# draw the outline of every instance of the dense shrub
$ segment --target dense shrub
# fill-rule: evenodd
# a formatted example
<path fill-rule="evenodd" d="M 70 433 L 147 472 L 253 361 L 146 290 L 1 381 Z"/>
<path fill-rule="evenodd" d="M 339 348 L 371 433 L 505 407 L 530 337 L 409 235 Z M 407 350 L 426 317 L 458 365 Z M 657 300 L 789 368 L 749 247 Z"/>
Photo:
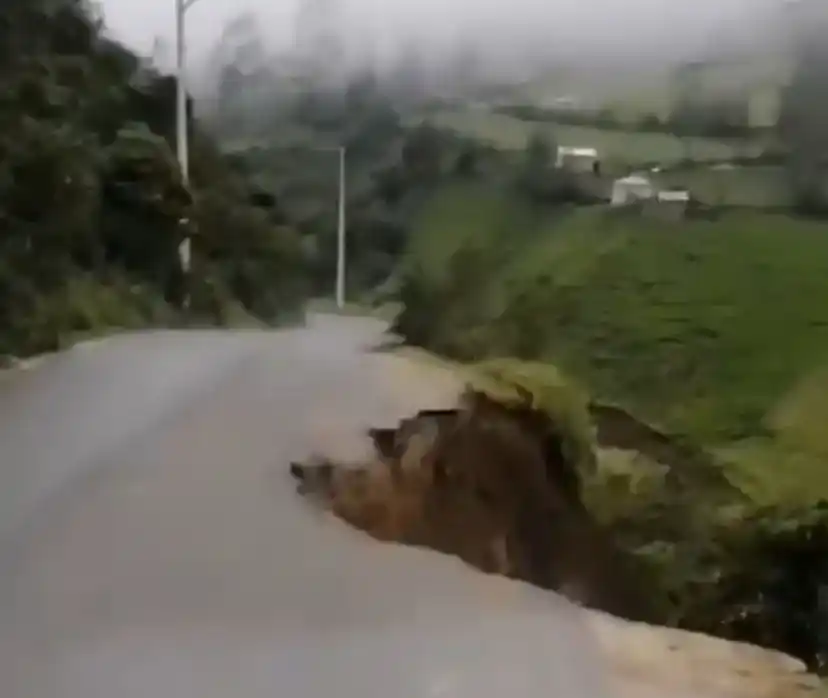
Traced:
<path fill-rule="evenodd" d="M 292 230 L 275 227 L 252 201 L 243 175 L 232 171 L 210 142 L 191 123 L 193 187 L 184 187 L 171 143 L 174 120 L 174 80 L 142 66 L 136 56 L 104 36 L 99 22 L 81 0 L 8 2 L 0 12 L 0 35 L 4 50 L 0 54 L 0 220 L 5 231 L 0 239 L 0 353 L 26 353 L 61 346 L 74 332 L 175 320 L 187 290 L 176 252 L 185 235 L 195 235 L 194 258 L 198 284 L 213 284 L 204 274 L 213 275 L 226 292 L 223 302 L 240 303 L 247 311 L 268 321 L 300 302 L 300 280 L 306 267 Z"/>
<path fill-rule="evenodd" d="M 637 555 L 649 569 L 653 595 L 658 599 L 660 622 L 727 638 L 775 648 L 803 659 L 812 670 L 823 671 L 828 659 L 828 618 L 823 598 L 828 584 L 828 507 L 823 504 L 807 507 L 758 507 L 735 496 L 710 491 L 697 485 L 677 490 L 666 485 L 665 468 L 639 465 L 621 472 L 604 469 L 584 487 L 589 508 L 613 533 L 622 548 Z"/>

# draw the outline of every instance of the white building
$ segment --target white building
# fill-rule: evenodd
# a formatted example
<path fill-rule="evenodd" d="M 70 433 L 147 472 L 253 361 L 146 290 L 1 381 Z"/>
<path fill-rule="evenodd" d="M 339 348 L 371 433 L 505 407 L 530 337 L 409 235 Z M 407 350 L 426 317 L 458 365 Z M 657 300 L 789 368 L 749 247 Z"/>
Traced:
<path fill-rule="evenodd" d="M 616 206 L 620 206 L 651 199 L 656 196 L 657 191 L 651 180 L 643 175 L 633 174 L 617 180 L 613 183 L 611 198 L 611 205 Z"/>
<path fill-rule="evenodd" d="M 690 192 L 686 190 L 673 189 L 667 190 L 659 191 L 655 199 L 652 203 L 647 205 L 650 209 L 648 213 L 662 219 L 677 221 L 685 217 L 691 198 Z"/>
<path fill-rule="evenodd" d="M 690 193 L 686 190 L 664 190 L 658 192 L 657 199 L 659 203 L 686 204 L 690 202 Z"/>
<path fill-rule="evenodd" d="M 592 173 L 596 172 L 599 157 L 596 149 L 587 147 L 579 147 L 559 146 L 557 150 L 556 167 L 569 169 L 576 172 L 588 172 Z"/>

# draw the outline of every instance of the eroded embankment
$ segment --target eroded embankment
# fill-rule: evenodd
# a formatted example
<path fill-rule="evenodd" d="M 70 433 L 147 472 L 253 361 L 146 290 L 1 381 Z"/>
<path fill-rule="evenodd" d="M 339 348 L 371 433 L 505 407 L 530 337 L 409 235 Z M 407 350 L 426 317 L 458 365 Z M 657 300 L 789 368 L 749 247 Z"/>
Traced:
<path fill-rule="evenodd" d="M 638 581 L 634 563 L 612 545 L 610 537 L 592 520 L 582 503 L 580 489 L 581 476 L 566 437 L 546 412 L 532 407 L 529 399 L 522 405 L 505 405 L 482 392 L 468 389 L 456 409 L 420 412 L 396 427 L 369 430 L 376 451 L 369 462 L 336 464 L 326 460 L 292 464 L 291 473 L 300 481 L 300 491 L 353 526 L 380 540 L 424 547 L 457 556 L 478 569 L 524 580 L 541 587 L 558 590 L 576 601 L 626 617 L 642 619 L 649 617 L 646 590 Z"/>
<path fill-rule="evenodd" d="M 734 488 L 727 479 L 726 468 L 704 449 L 677 435 L 670 434 L 640 420 L 622 407 L 592 400 L 589 404 L 589 412 L 595 427 L 596 446 L 607 449 L 618 449 L 637 453 L 668 468 L 667 484 L 677 487 L 684 487 L 692 483 L 722 489 L 734 494 Z"/>

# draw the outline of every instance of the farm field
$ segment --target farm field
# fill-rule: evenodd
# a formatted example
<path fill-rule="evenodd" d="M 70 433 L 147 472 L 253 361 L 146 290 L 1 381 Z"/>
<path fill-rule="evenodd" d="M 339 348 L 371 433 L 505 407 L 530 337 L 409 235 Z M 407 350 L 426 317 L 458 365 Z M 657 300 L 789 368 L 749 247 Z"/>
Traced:
<path fill-rule="evenodd" d="M 723 169 L 712 167 L 699 167 L 662 173 L 658 178 L 659 185 L 666 188 L 687 188 L 697 200 L 709 205 L 725 205 L 761 208 L 778 208 L 790 204 L 791 195 L 788 189 L 784 170 L 780 167 L 772 166 L 756 166 L 754 167 L 736 167 L 732 169 Z"/>
<path fill-rule="evenodd" d="M 532 134 L 547 132 L 559 145 L 597 148 L 605 161 L 611 166 L 615 164 L 633 166 L 640 164 L 658 162 L 666 167 L 690 157 L 694 159 L 715 162 L 726 161 L 734 157 L 752 154 L 751 149 L 721 140 L 701 138 L 679 138 L 665 133 L 642 133 L 600 129 L 596 127 L 541 123 L 534 124 L 515 118 L 482 110 L 447 111 L 434 115 L 431 120 L 436 126 L 447 128 L 504 149 L 522 149 Z"/>

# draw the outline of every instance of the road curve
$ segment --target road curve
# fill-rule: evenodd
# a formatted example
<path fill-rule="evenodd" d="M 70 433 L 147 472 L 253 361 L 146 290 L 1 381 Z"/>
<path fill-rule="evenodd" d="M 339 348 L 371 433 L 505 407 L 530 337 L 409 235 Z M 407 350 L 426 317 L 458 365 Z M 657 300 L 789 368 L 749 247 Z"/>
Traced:
<path fill-rule="evenodd" d="M 595 698 L 605 695 L 601 664 L 579 611 L 557 597 L 518 583 L 479 574 L 455 560 L 431 552 L 375 543 L 336 521 L 311 512 L 295 494 L 286 474 L 286 462 L 320 445 L 342 449 L 360 448 L 359 428 L 380 421 L 392 422 L 409 408 L 386 383 L 380 363 L 391 359 L 362 351 L 383 329 L 376 321 L 318 317 L 307 328 L 281 332 L 161 332 L 113 338 L 55 356 L 32 370 L 0 377 L 0 694 L 5 698 L 327 698 L 457 698 L 552 697 Z"/>

